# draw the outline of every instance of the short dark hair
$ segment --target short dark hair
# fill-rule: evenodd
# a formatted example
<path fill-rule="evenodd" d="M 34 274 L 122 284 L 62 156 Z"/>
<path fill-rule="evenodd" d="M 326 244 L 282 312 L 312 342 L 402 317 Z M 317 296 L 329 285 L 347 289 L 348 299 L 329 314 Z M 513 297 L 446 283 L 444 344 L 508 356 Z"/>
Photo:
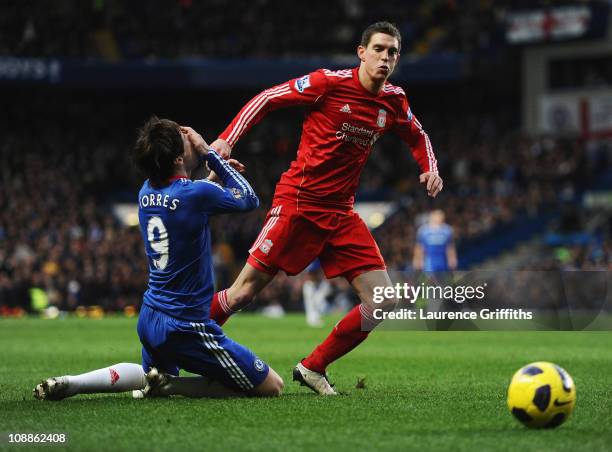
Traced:
<path fill-rule="evenodd" d="M 398 41 L 398 51 L 401 50 L 401 35 L 399 29 L 393 24 L 387 21 L 380 21 L 370 25 L 363 31 L 361 39 L 360 45 L 366 48 L 370 41 L 372 36 L 376 33 L 383 33 L 395 37 Z"/>
<path fill-rule="evenodd" d="M 139 170 L 156 185 L 159 185 L 171 177 L 174 169 L 174 161 L 177 157 L 182 156 L 184 152 L 184 148 L 179 125 L 175 122 L 168 119 L 160 119 L 153 115 L 139 131 L 134 150 L 134 161 Z"/>

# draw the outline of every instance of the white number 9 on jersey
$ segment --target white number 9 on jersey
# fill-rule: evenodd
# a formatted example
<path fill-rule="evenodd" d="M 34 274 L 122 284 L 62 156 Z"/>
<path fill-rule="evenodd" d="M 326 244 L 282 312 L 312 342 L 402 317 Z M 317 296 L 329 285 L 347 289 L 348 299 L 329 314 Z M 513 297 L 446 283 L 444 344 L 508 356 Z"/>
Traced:
<path fill-rule="evenodd" d="M 153 251 L 160 255 L 157 259 L 153 258 L 153 264 L 157 269 L 162 270 L 167 266 L 169 255 L 169 242 L 167 230 L 161 218 L 156 216 L 150 218 L 147 224 L 147 238 Z M 158 238 L 159 239 L 155 240 L 155 230 L 157 230 Z"/>

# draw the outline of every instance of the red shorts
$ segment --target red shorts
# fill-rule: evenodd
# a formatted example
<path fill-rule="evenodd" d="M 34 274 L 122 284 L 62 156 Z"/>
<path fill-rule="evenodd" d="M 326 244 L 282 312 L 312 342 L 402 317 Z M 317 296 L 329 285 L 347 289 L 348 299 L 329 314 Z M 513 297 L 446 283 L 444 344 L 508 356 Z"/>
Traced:
<path fill-rule="evenodd" d="M 327 278 L 344 276 L 349 282 L 361 273 L 374 270 L 385 270 L 385 264 L 378 247 L 368 228 L 356 212 L 343 213 L 309 210 L 296 210 L 295 204 L 284 203 L 275 205 L 268 213 L 262 230 L 250 250 L 249 264 L 261 271 L 274 275 L 279 269 L 290 275 L 297 275 L 318 257 Z"/>

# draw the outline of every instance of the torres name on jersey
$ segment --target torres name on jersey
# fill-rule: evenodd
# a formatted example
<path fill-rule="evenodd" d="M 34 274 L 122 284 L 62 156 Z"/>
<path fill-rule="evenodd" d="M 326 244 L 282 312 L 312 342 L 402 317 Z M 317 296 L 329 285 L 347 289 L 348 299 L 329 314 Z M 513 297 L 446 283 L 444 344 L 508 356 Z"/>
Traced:
<path fill-rule="evenodd" d="M 303 105 L 308 107 L 304 121 L 301 138 L 296 158 L 277 184 L 275 198 L 297 203 L 298 208 L 324 208 L 346 212 L 351 210 L 362 170 L 374 144 L 380 136 L 390 130 L 395 132 L 410 146 L 413 156 L 423 172 L 437 172 L 437 164 L 429 138 L 412 112 L 402 88 L 386 83 L 381 91 L 375 95 L 366 90 L 361 84 L 358 77 L 358 68 L 335 71 L 321 69 L 304 76 L 265 90 L 247 103 L 220 136 L 233 147 L 244 134 L 270 111 L 288 106 Z"/>

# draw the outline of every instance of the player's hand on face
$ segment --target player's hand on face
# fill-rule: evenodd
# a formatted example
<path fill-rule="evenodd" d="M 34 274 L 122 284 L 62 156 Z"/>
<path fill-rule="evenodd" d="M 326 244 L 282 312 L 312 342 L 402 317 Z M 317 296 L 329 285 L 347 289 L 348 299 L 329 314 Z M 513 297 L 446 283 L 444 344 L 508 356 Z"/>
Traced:
<path fill-rule="evenodd" d="M 216 140 L 211 144 L 211 148 L 215 150 L 223 159 L 227 160 L 229 159 L 231 155 L 232 149 L 228 143 L 224 140 L 220 138 Z"/>
<path fill-rule="evenodd" d="M 190 127 L 184 126 L 180 127 L 182 133 L 186 134 L 192 145 L 196 151 L 202 155 L 206 155 L 209 151 L 209 147 L 208 145 L 200 134 Z"/>
<path fill-rule="evenodd" d="M 441 177 L 435 172 L 427 172 L 420 175 L 419 180 L 421 184 L 425 184 L 428 195 L 435 198 L 443 189 L 443 181 Z"/>

